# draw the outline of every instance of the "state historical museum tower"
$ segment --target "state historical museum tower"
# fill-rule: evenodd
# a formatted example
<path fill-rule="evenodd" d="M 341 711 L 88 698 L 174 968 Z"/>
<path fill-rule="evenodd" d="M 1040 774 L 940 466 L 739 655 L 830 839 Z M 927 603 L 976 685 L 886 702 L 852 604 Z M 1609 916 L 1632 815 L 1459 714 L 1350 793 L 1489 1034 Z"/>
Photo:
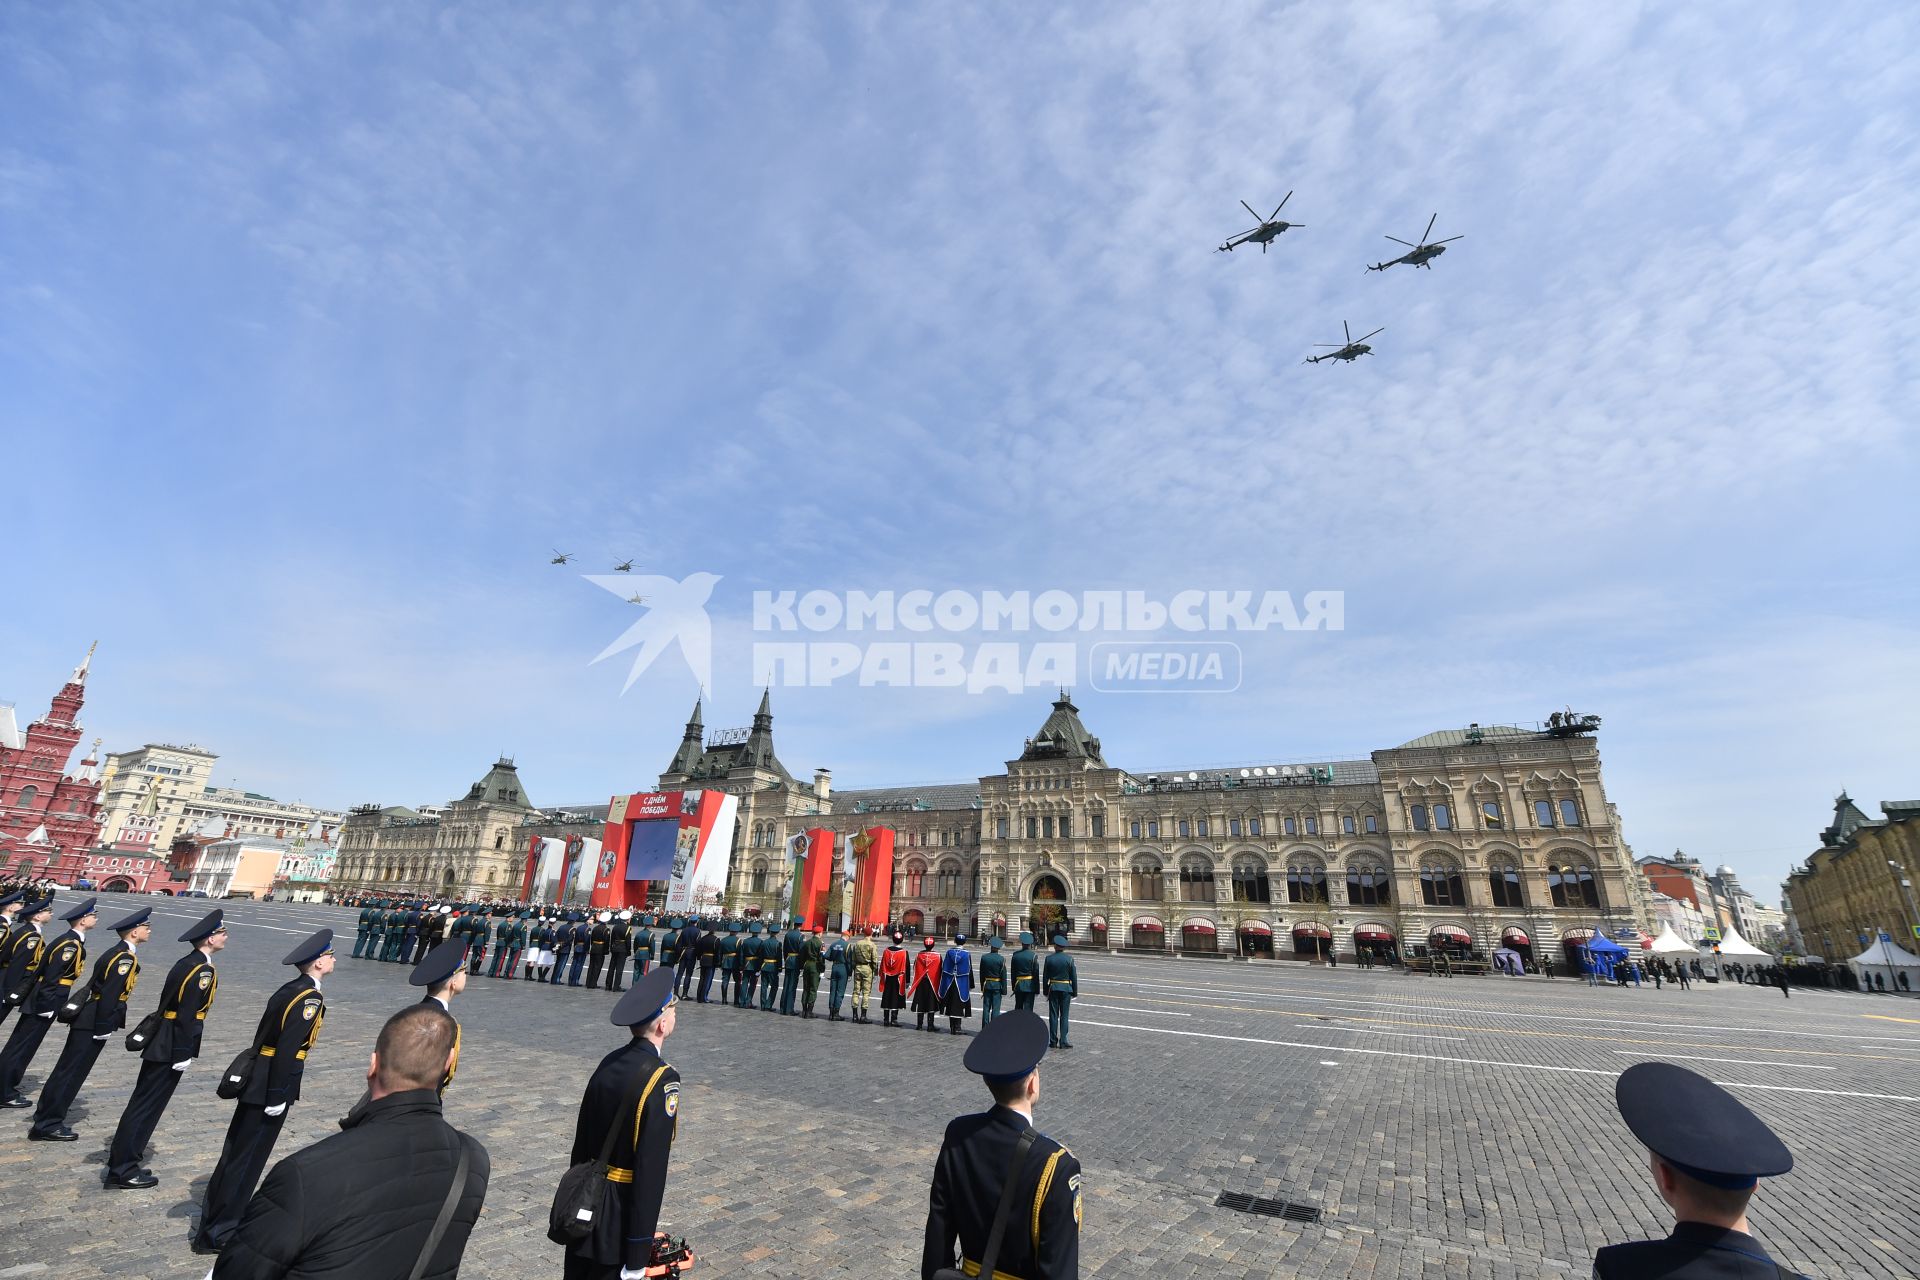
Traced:
<path fill-rule="evenodd" d="M 67 764 L 84 733 L 78 722 L 93 649 L 52 701 L 48 715 L 33 722 L 22 736 L 11 708 L 0 703 L 0 878 L 51 878 L 71 883 L 97 839 L 101 826 L 100 763 L 91 751 L 75 773 L 66 773 Z"/>

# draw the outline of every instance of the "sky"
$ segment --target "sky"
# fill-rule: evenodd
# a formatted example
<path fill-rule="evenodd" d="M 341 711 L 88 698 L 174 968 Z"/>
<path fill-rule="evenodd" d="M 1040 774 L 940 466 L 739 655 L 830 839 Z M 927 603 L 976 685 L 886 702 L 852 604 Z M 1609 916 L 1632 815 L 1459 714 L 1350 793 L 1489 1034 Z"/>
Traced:
<path fill-rule="evenodd" d="M 1203 636 L 1241 648 L 1232 692 L 1100 693 L 1079 669 L 1074 697 L 1112 763 L 1139 770 L 1363 756 L 1437 729 L 1598 713 L 1606 784 L 1633 849 L 1731 863 L 1764 900 L 1811 849 L 1843 787 L 1866 805 L 1920 797 L 1915 301 L 1920 219 L 1920 12 L 1906 6 L 1394 4 L 1341 5 L 11 5 L 0 11 L 0 474 L 7 490 L 0 693 L 31 719 L 96 639 L 85 722 L 110 750 L 189 740 L 221 753 L 215 780 L 326 806 L 446 801 L 510 753 L 537 804 L 588 803 L 652 785 L 701 686 L 677 647 L 633 673 L 632 650 L 593 661 L 649 610 L 595 584 L 621 559 L 664 586 L 711 574 L 708 729 L 747 724 L 757 699 L 756 643 L 877 638 L 756 629 L 754 592 L 1231 591 L 1341 592 L 1341 628 Z M 780 756 L 797 775 L 828 765 L 843 789 L 996 773 L 1043 721 L 1054 691 L 864 685 L 856 678 L 772 690 Z M 1302 363 L 1343 324 L 1383 331 L 1357 362 Z M 1291 192 L 1273 251 L 1214 249 Z M 1444 258 L 1367 274 L 1436 215 Z M 898 640 L 1047 642 L 975 632 Z"/>

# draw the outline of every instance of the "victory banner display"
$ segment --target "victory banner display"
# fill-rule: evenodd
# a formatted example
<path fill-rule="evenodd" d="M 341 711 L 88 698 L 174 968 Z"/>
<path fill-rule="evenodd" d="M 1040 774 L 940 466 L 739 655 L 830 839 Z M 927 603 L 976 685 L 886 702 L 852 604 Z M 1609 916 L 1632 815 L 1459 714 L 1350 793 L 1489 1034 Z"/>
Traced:
<path fill-rule="evenodd" d="M 604 834 L 593 868 L 592 906 L 645 907 L 650 885 L 664 884 L 667 911 L 699 911 L 716 909 L 725 893 L 738 808 L 738 798 L 716 791 L 699 791 L 638 793 L 613 797 Z"/>

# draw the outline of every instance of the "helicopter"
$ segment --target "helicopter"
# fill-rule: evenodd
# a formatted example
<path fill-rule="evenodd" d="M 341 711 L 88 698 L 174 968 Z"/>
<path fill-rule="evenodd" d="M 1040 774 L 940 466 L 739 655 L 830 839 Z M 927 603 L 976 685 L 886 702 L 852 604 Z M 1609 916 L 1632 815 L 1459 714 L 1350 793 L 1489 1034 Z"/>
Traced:
<path fill-rule="evenodd" d="M 1304 225 L 1276 219 L 1278 214 L 1294 192 L 1289 191 L 1270 216 L 1262 219 L 1252 207 L 1243 200 L 1239 203 L 1260 222 L 1256 228 L 1231 237 L 1219 247 L 1218 252 L 1230 252 L 1237 246 L 1247 243 L 1259 243 L 1264 254 L 1270 242 L 1283 232 Z"/>
<path fill-rule="evenodd" d="M 636 605 L 644 605 L 648 603 L 648 598 L 637 593 L 627 598 L 627 602 Z"/>
<path fill-rule="evenodd" d="M 632 571 L 633 561 L 629 559 L 618 563 L 614 567 L 614 572 L 619 572 L 626 573 Z"/>
<path fill-rule="evenodd" d="M 568 563 L 574 558 L 572 553 L 562 553 L 555 550 L 553 556 L 550 560 L 550 564 L 557 565 L 563 565 Z"/>
<path fill-rule="evenodd" d="M 1391 236 L 1384 237 L 1410 247 L 1411 252 L 1392 260 L 1367 266 L 1368 271 L 1383 271 L 1392 265 L 1405 264 L 1430 269 L 1430 260 L 1446 252 L 1444 245 L 1464 237 L 1458 236 L 1435 242 L 1428 242 L 1425 237 L 1430 233 L 1437 218 L 1437 211 L 1423 235 L 1421 243 L 1415 245 Z"/>
<path fill-rule="evenodd" d="M 1343 319 L 1343 330 L 1346 335 L 1346 343 L 1322 355 L 1306 357 L 1304 363 L 1317 363 L 1324 360 L 1341 360 L 1349 363 L 1361 356 L 1370 353 L 1373 349 L 1366 343 L 1368 339 L 1384 331 L 1384 327 L 1377 329 L 1357 340 L 1353 338 L 1347 323 Z M 1333 347 L 1338 344 L 1313 344 L 1317 346 Z"/>

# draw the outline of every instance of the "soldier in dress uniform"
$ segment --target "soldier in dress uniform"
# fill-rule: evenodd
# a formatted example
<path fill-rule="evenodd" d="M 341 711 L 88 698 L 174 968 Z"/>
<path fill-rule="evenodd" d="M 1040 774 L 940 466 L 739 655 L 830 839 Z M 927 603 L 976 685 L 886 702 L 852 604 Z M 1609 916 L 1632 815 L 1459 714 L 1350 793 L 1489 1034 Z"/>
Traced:
<path fill-rule="evenodd" d="M 921 1280 L 931 1280 L 938 1269 L 955 1267 L 956 1246 L 963 1271 L 1011 1280 L 1077 1280 L 1078 1236 L 1081 1223 L 1081 1169 L 1071 1152 L 1033 1128 L 1033 1110 L 1040 1093 L 1038 1067 L 1046 1051 L 1044 1025 L 1035 1013 L 1017 1011 L 995 1019 L 968 1047 L 963 1062 L 967 1070 L 983 1077 L 996 1105 L 987 1112 L 958 1117 L 948 1125 L 933 1173 L 921 1264 Z M 1010 1169 L 1015 1181 L 1008 1222 L 995 1257 L 985 1256 Z"/>
<path fill-rule="evenodd" d="M 539 983 L 547 982 L 546 957 L 552 945 L 552 933 L 543 908 L 530 920 L 526 936 L 527 944 L 526 967 L 522 978 Z"/>
<path fill-rule="evenodd" d="M 768 926 L 761 945 L 762 952 L 760 1010 L 771 1011 L 776 1007 L 782 980 L 782 942 L 776 921 Z"/>
<path fill-rule="evenodd" d="M 160 993 L 158 1027 L 140 1050 L 140 1073 L 110 1143 L 104 1186 L 116 1189 L 144 1189 L 157 1185 L 158 1179 L 142 1163 L 146 1146 L 184 1073 L 199 1055 L 204 1023 L 218 989 L 213 957 L 225 946 L 228 934 L 222 923 L 222 910 L 216 909 L 177 937 L 192 948 L 170 968 Z"/>
<path fill-rule="evenodd" d="M 1039 990 L 1040 956 L 1033 950 L 1034 936 L 1029 932 L 1022 932 L 1019 936 L 1020 947 L 1011 958 L 1010 967 L 1016 1010 L 1034 1011 L 1036 996 Z"/>
<path fill-rule="evenodd" d="M 680 1101 L 680 1076 L 660 1055 L 664 1042 L 675 1028 L 674 970 L 662 966 L 636 982 L 612 1008 L 611 1023 L 630 1029 L 630 1040 L 603 1058 L 589 1079 L 580 1105 L 570 1159 L 572 1165 L 598 1159 L 606 1134 L 615 1133 L 607 1175 L 619 1188 L 617 1211 L 594 1222 L 587 1238 L 566 1248 L 563 1274 L 566 1280 L 606 1280 L 642 1274 L 652 1260 Z"/>
<path fill-rule="evenodd" d="M 425 918 L 417 902 L 408 905 L 403 914 L 397 945 L 391 935 L 389 949 L 385 959 L 390 962 L 400 962 L 403 958 L 410 960 Z"/>
<path fill-rule="evenodd" d="M 692 995 L 692 986 L 698 955 L 698 946 L 701 936 L 697 921 L 689 916 L 679 924 L 675 945 L 676 995 L 680 998 L 686 998 Z"/>
<path fill-rule="evenodd" d="M 571 934 L 572 956 L 568 974 L 568 986 L 573 987 L 582 987 L 584 970 L 591 952 L 592 930 L 591 912 L 575 912 L 572 916 Z"/>
<path fill-rule="evenodd" d="M 970 953 L 965 948 L 965 934 L 956 934 L 953 944 L 942 957 L 939 987 L 942 1008 L 949 1020 L 950 1035 L 962 1035 L 961 1022 L 972 1017 L 972 993 L 973 971 Z"/>
<path fill-rule="evenodd" d="M 36 900 L 22 891 L 18 917 L 10 917 L 8 932 L 0 944 L 0 1024 L 27 999 L 37 978 L 45 943 L 41 928 L 51 917 L 52 899 Z"/>
<path fill-rule="evenodd" d="M 824 931 L 821 926 L 816 926 L 804 938 L 800 955 L 801 987 L 801 1015 L 805 1020 L 815 1017 L 814 1007 L 818 997 L 819 981 L 825 965 L 825 956 L 822 938 Z"/>
<path fill-rule="evenodd" d="M 1671 1207 L 1677 1224 L 1667 1239 L 1606 1246 L 1597 1251 L 1592 1272 L 1597 1280 L 1637 1280 L 1641 1277 L 1670 1277 L 1674 1280 L 1769 1280 L 1795 1275 L 1775 1262 L 1751 1233 L 1746 1213 L 1759 1178 L 1783 1175 L 1793 1168 L 1792 1154 L 1768 1126 L 1726 1090 L 1686 1068 L 1663 1062 L 1646 1062 L 1631 1066 L 1615 1080 L 1616 1103 L 1628 1128 L 1648 1151 L 1650 1171 L 1658 1194 Z"/>
<path fill-rule="evenodd" d="M 94 900 L 90 897 L 61 915 L 69 929 L 41 950 L 30 984 L 21 995 L 21 1016 L 0 1055 L 0 1106 L 22 1109 L 33 1105 L 18 1086 L 60 1010 L 68 1003 L 70 992 L 84 970 L 86 933 L 96 921 Z M 50 898 L 33 914 L 37 916 L 51 908 Z"/>
<path fill-rule="evenodd" d="M 724 1005 L 733 1001 L 732 992 L 736 991 L 740 976 L 741 924 L 738 920 L 729 922 L 726 935 L 719 940 L 720 1003 Z"/>
<path fill-rule="evenodd" d="M 85 990 L 72 988 L 59 1016 L 69 1021 L 69 1035 L 56 1065 L 43 1086 L 28 1137 L 36 1141 L 76 1141 L 78 1136 L 66 1123 L 67 1113 L 93 1068 L 106 1040 L 126 1026 L 126 1006 L 140 974 L 136 948 L 151 936 L 150 908 L 139 908 L 110 927 L 119 939 L 98 957 Z"/>
<path fill-rule="evenodd" d="M 982 1000 L 982 1022 L 983 1030 L 999 1016 L 1001 1003 L 1007 986 L 1007 962 L 1002 953 L 1003 939 L 996 934 L 989 939 L 987 955 L 981 959 L 979 971 Z"/>
<path fill-rule="evenodd" d="M 1049 1005 L 1048 1023 L 1051 1045 L 1064 1049 L 1072 1047 L 1068 1038 L 1070 1005 L 1077 992 L 1077 971 L 1073 957 L 1067 951 L 1067 940 L 1064 934 L 1057 934 L 1051 939 L 1054 950 L 1045 960 L 1042 979 Z"/>
<path fill-rule="evenodd" d="M 931 935 L 922 937 L 923 951 L 914 956 L 914 968 L 908 995 L 910 1003 L 916 1013 L 916 1029 L 925 1028 L 930 1034 L 936 1030 L 936 1015 L 943 1005 L 940 994 L 941 956 L 935 950 L 935 938 Z"/>
<path fill-rule="evenodd" d="M 373 922 L 377 909 L 373 903 L 369 902 L 362 905 L 357 920 L 356 936 L 351 958 L 360 958 L 373 936 Z"/>
<path fill-rule="evenodd" d="M 736 991 L 735 1005 L 742 1008 L 753 1008 L 761 966 L 761 924 L 757 919 L 747 922 L 746 935 L 740 946 L 740 976 Z"/>
<path fill-rule="evenodd" d="M 654 961 L 654 935 L 652 931 L 653 919 L 650 915 L 643 915 L 638 919 L 639 927 L 633 935 L 633 975 L 636 982 L 648 972 Z"/>
<path fill-rule="evenodd" d="M 710 1003 L 713 978 L 719 958 L 719 940 L 713 920 L 703 920 L 695 946 L 695 952 L 699 970 L 698 1003 Z"/>
<path fill-rule="evenodd" d="M 800 980 L 800 955 L 805 946 L 806 936 L 802 931 L 802 920 L 796 916 L 789 919 L 787 930 L 780 939 L 781 976 L 780 1011 L 782 1015 L 796 1015 Z"/>
<path fill-rule="evenodd" d="M 510 979 L 516 966 L 518 949 L 515 939 L 516 930 L 520 924 L 519 916 L 508 914 L 492 927 L 494 942 L 493 958 L 488 967 L 487 977 L 500 977 L 504 968 L 504 976 Z"/>
<path fill-rule="evenodd" d="M 573 948 L 573 925 L 576 914 L 568 912 L 558 915 L 552 926 L 554 961 L 549 982 L 554 988 L 565 985 Z"/>
<path fill-rule="evenodd" d="M 602 910 L 593 921 L 588 932 L 588 962 L 586 986 L 597 990 L 610 952 L 612 912 L 608 910 Z"/>
<path fill-rule="evenodd" d="M 325 1013 L 320 981 L 333 969 L 332 930 L 322 929 L 297 945 L 281 962 L 299 968 L 299 975 L 281 986 L 270 998 L 252 1037 L 253 1057 L 218 1159 L 203 1196 L 201 1220 L 193 1241 L 195 1253 L 218 1253 L 236 1231 L 292 1104 L 298 1100 L 305 1062 L 318 1036 Z"/>
<path fill-rule="evenodd" d="M 449 939 L 435 948 L 414 968 L 409 977 L 410 985 L 427 988 L 421 1003 L 436 1003 L 451 1016 L 451 1001 L 464 990 L 469 972 L 465 965 L 467 945 L 463 940 Z M 455 1077 L 458 1063 L 461 1043 L 460 1028 L 456 1018 L 452 1051 L 437 1089 L 442 1098 Z"/>
<path fill-rule="evenodd" d="M 609 927 L 607 990 L 621 993 L 626 987 L 626 969 L 632 949 L 632 916 L 629 910 L 623 909 L 616 913 Z"/>
<path fill-rule="evenodd" d="M 881 953 L 879 970 L 881 982 L 881 1006 L 883 1014 L 883 1025 L 898 1026 L 900 1011 L 905 1007 L 909 967 L 909 958 L 902 944 L 903 935 L 896 931 L 891 936 L 890 945 Z"/>
<path fill-rule="evenodd" d="M 849 958 L 850 948 L 847 929 L 844 923 L 827 945 L 825 955 L 829 980 L 828 995 L 829 1021 L 843 1020 L 840 1011 L 846 992 L 849 973 Z"/>
<path fill-rule="evenodd" d="M 477 976 L 488 948 L 490 933 L 487 916 L 481 912 L 478 905 L 470 906 L 466 917 L 467 927 L 465 938 L 467 945 L 467 962 L 469 975 Z"/>
<path fill-rule="evenodd" d="M 880 965 L 879 950 L 872 938 L 873 928 L 864 926 L 849 948 L 848 960 L 852 981 L 852 1019 L 857 1022 L 870 1023 L 869 1008 L 872 986 Z"/>

